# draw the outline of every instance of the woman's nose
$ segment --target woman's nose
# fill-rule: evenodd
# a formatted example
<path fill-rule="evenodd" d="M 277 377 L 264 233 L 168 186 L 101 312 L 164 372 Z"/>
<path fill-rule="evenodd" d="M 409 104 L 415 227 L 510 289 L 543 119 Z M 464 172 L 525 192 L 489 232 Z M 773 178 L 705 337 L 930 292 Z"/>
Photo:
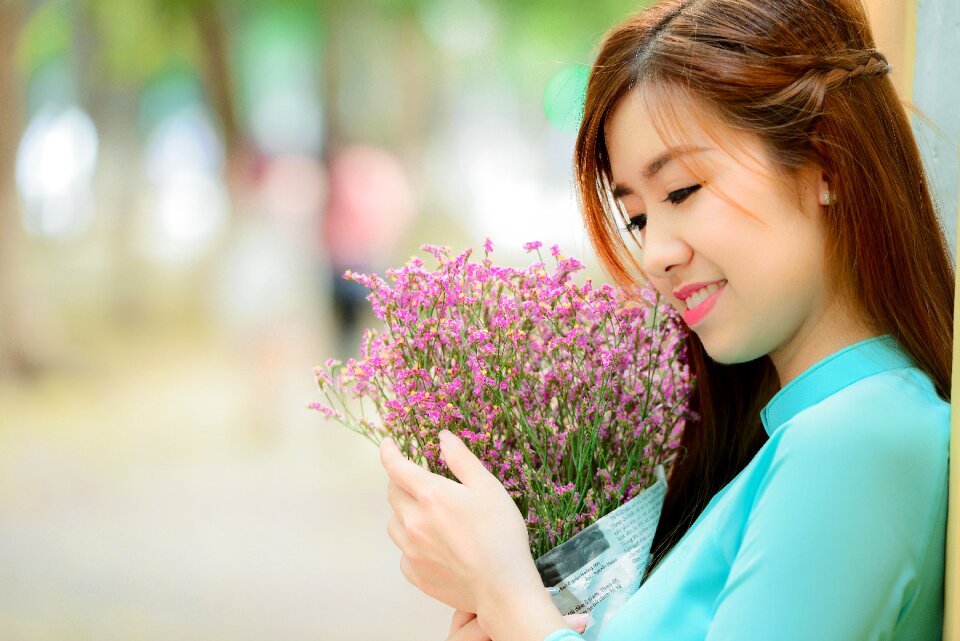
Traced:
<path fill-rule="evenodd" d="M 652 277 L 667 278 L 672 267 L 688 263 L 692 254 L 692 248 L 681 236 L 676 229 L 671 229 L 670 225 L 658 224 L 651 225 L 648 218 L 641 243 L 641 266 L 646 274 Z"/>

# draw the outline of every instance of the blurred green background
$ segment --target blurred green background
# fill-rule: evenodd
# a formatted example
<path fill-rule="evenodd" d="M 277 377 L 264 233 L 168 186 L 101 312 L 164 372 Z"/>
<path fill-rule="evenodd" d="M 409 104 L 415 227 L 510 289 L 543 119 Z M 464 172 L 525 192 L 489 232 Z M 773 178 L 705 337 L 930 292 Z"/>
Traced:
<path fill-rule="evenodd" d="M 423 243 L 477 248 L 490 236 L 501 263 L 524 264 L 523 242 L 557 243 L 595 268 L 573 197 L 570 164 L 578 104 L 594 47 L 606 29 L 644 4 L 633 0 L 362 0 L 334 2 L 242 0 L 0 0 L 0 638 L 13 640 L 444 639 L 450 613 L 405 583 L 385 528 L 389 512 L 375 448 L 304 407 L 316 398 L 312 368 L 329 357 L 356 355 L 359 328 L 372 322 L 360 293 L 337 277 L 345 268 L 379 270 L 404 262 Z M 891 57 L 908 61 L 900 90 L 910 87 L 913 56 L 900 13 L 914 4 L 877 2 L 879 16 L 895 29 Z"/>

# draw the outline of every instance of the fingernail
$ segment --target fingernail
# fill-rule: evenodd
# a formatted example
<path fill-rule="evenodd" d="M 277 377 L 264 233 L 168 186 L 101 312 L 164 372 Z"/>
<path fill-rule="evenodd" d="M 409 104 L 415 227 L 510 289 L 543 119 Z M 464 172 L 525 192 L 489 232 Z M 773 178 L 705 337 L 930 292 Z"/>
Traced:
<path fill-rule="evenodd" d="M 448 439 L 454 436 L 453 435 L 448 429 L 444 429 L 439 432 L 438 437 L 441 439 Z"/>
<path fill-rule="evenodd" d="M 590 613 L 584 613 L 569 617 L 568 621 L 572 628 L 581 633 L 585 631 L 586 627 L 590 620 Z"/>

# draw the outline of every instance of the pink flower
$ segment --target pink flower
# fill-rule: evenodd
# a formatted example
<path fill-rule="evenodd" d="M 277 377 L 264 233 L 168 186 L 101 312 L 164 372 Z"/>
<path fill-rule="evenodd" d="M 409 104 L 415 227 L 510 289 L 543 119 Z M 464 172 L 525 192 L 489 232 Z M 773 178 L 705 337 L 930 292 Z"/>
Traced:
<path fill-rule="evenodd" d="M 572 278 L 584 265 L 551 246 L 556 265 L 551 274 L 540 261 L 521 269 L 494 265 L 490 259 L 494 244 L 487 238 L 481 262 L 472 262 L 470 249 L 455 255 L 448 247 L 423 245 L 438 263 L 432 270 L 417 257 L 381 276 L 351 272 L 344 276 L 365 286 L 380 326 L 363 331 L 359 355 L 342 363 L 332 358 L 314 372 L 325 400 L 308 406 L 376 442 L 391 434 L 408 455 L 438 473 L 450 475 L 438 451 L 437 432 L 447 428 L 459 434 L 517 502 L 530 529 L 531 550 L 537 557 L 653 483 L 653 468 L 676 450 L 686 420 L 697 420 L 685 403 L 692 386 L 684 350 L 683 324 L 673 310 L 650 291 L 626 292 L 608 285 L 578 284 Z M 542 242 L 525 243 L 526 252 L 540 251 Z M 657 328 L 648 328 L 652 312 L 657 311 Z"/>

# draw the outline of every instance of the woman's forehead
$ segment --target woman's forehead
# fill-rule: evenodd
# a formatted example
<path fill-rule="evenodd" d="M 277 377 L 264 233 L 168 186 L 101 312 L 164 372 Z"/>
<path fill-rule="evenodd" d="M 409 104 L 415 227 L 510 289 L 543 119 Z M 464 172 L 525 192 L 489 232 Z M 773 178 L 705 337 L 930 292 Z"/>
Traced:
<path fill-rule="evenodd" d="M 667 90 L 642 86 L 631 90 L 615 104 L 604 126 L 604 137 L 611 165 L 640 166 L 640 170 L 630 169 L 631 173 L 643 170 L 656 160 L 662 160 L 665 153 L 680 160 L 689 167 L 710 158 L 717 159 L 726 158 L 767 173 L 769 169 L 769 162 L 758 136 L 732 127 L 722 120 L 713 106 L 682 89 Z M 689 150 L 704 150 L 714 152 L 709 154 L 688 154 Z"/>

